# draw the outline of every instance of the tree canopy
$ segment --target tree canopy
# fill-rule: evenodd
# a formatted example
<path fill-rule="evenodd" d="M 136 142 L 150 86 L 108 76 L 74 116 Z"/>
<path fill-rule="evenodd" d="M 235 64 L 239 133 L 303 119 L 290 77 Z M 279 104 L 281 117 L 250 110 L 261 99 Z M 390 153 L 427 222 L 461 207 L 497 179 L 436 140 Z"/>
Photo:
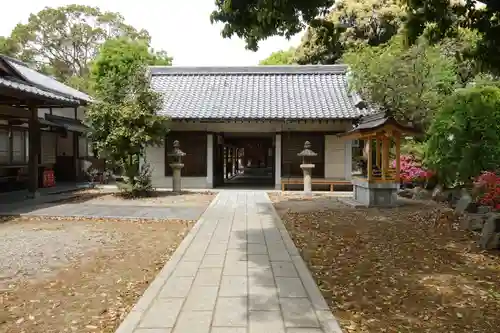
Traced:
<path fill-rule="evenodd" d="M 460 89 L 455 92 L 446 99 L 442 107 L 437 113 L 435 119 L 428 132 L 429 136 L 425 161 L 428 166 L 437 172 L 440 179 L 449 185 L 458 182 L 470 183 L 473 177 L 477 177 L 484 171 L 497 170 L 500 159 L 500 89 L 496 87 L 485 86 Z"/>
<path fill-rule="evenodd" d="M 410 48 L 405 48 L 402 36 L 396 36 L 389 44 L 376 47 L 364 46 L 345 54 L 345 62 L 351 67 L 350 78 L 351 88 L 360 93 L 365 100 L 375 107 L 392 112 L 394 116 L 402 120 L 410 121 L 424 129 L 428 126 L 435 112 L 440 106 L 444 98 L 452 92 L 456 87 L 458 80 L 453 59 L 442 55 L 441 47 L 430 45 L 423 39 Z"/>
<path fill-rule="evenodd" d="M 91 78 L 96 100 L 91 106 L 87 113 L 88 120 L 92 128 L 91 135 L 92 142 L 100 157 L 104 157 L 114 164 L 122 167 L 133 187 L 139 171 L 139 161 L 144 152 L 146 146 L 161 143 L 165 137 L 167 130 L 167 119 L 156 114 L 162 103 L 161 96 L 150 88 L 147 72 L 147 65 L 154 57 L 149 50 L 147 42 L 122 37 L 109 40 L 103 44 L 91 69 Z"/>
<path fill-rule="evenodd" d="M 289 65 L 295 63 L 294 59 L 295 49 L 291 48 L 287 50 L 282 50 L 274 52 L 267 58 L 259 62 L 260 65 Z"/>
<path fill-rule="evenodd" d="M 47 7 L 35 14 L 31 14 L 27 22 L 18 24 L 12 31 L 10 36 L 0 38 L 0 52 L 13 56 L 32 64 L 38 69 L 62 81 L 82 90 L 88 90 L 88 77 L 91 63 L 98 53 L 100 46 L 107 40 L 120 37 L 125 37 L 135 40 L 143 40 L 149 43 L 150 37 L 146 30 L 138 30 L 126 23 L 122 15 L 118 13 L 101 11 L 99 8 L 81 5 L 68 5 L 56 8 Z M 164 51 L 154 52 L 157 62 L 161 64 L 171 64 L 171 59 Z"/>
<path fill-rule="evenodd" d="M 285 0 L 277 2 L 273 0 L 216 0 L 216 9 L 211 16 L 212 22 L 219 22 L 224 24 L 222 32 L 223 37 L 239 36 L 245 40 L 249 49 L 256 50 L 259 42 L 269 37 L 277 35 L 289 37 L 301 31 L 309 25 L 312 29 L 320 27 L 318 40 L 308 44 L 326 47 L 326 54 L 334 54 L 339 46 L 335 42 L 339 33 L 335 24 L 328 24 L 329 20 L 327 15 L 331 10 L 336 0 Z M 405 34 L 409 43 L 413 45 L 424 32 L 429 23 L 434 25 L 431 42 L 437 42 L 446 37 L 454 36 L 458 27 L 474 29 L 481 35 L 474 57 L 493 70 L 500 71 L 500 21 L 497 17 L 500 13 L 500 1 L 492 0 L 478 1 L 485 6 L 476 6 L 476 0 L 403 0 L 405 7 Z M 348 1 L 353 4 L 369 2 L 366 0 L 352 1 Z M 371 15 L 367 14 L 366 19 L 372 20 L 378 15 Z M 334 61 L 335 57 L 329 56 L 326 61 Z M 305 59 L 314 57 L 308 56 L 305 51 Z M 307 38 L 315 40 L 314 36 Z M 325 53 L 317 52 L 312 55 Z"/>
<path fill-rule="evenodd" d="M 405 12 L 402 8 L 400 0 L 337 0 L 335 5 L 324 19 L 311 22 L 297 50 L 296 59 L 299 64 L 332 64 L 338 61 L 344 52 L 360 45 L 366 45 L 377 46 L 390 40 L 400 29 Z"/>

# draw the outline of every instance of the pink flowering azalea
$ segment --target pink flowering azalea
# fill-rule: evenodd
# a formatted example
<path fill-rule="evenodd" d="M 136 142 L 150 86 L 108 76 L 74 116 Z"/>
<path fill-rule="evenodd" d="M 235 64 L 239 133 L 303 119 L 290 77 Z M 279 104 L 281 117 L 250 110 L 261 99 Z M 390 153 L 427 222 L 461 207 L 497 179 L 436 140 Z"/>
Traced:
<path fill-rule="evenodd" d="M 402 155 L 400 158 L 400 179 L 405 183 L 410 183 L 418 181 L 422 181 L 428 179 L 434 175 L 434 173 L 421 167 L 421 164 L 414 159 L 411 155 Z M 396 163 L 395 159 L 392 163 L 392 167 L 394 168 L 396 167 Z"/>

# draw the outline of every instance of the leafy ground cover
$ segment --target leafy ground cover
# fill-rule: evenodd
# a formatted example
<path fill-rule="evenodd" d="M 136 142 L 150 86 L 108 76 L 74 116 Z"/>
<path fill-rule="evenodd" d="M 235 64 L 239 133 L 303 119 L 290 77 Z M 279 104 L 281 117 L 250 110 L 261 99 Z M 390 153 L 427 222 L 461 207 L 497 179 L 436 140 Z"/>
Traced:
<path fill-rule="evenodd" d="M 449 333 L 472 332 L 495 332 L 500 325 L 500 262 L 499 252 L 484 252 L 477 249 L 475 235 L 458 230 L 448 223 L 434 225 L 434 215 L 440 207 L 432 203 L 418 202 L 394 209 L 355 209 L 345 206 L 336 199 L 317 196 L 304 200 L 298 195 L 269 194 L 286 227 L 309 267 L 332 311 L 339 320 L 344 331 L 351 333 L 384 332 L 437 332 Z"/>

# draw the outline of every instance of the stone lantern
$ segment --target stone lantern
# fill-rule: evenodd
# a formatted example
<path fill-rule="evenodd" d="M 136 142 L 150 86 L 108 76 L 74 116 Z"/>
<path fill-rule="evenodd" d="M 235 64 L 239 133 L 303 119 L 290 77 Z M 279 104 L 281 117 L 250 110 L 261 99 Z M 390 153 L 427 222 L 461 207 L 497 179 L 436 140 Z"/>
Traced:
<path fill-rule="evenodd" d="M 173 141 L 173 151 L 167 155 L 170 157 L 173 157 L 173 163 L 169 164 L 173 171 L 172 176 L 172 186 L 173 192 L 181 192 L 181 169 L 185 166 L 182 162 L 182 158 L 186 155 L 180 148 L 180 144 L 178 140 Z"/>
<path fill-rule="evenodd" d="M 315 166 L 315 164 L 311 163 L 311 157 L 317 156 L 317 153 L 311 150 L 311 144 L 308 140 L 304 144 L 304 150 L 296 155 L 302 157 L 302 163 L 299 167 L 303 170 L 304 184 L 304 194 L 309 195 L 312 193 L 312 181 L 311 176 L 312 170 Z"/>

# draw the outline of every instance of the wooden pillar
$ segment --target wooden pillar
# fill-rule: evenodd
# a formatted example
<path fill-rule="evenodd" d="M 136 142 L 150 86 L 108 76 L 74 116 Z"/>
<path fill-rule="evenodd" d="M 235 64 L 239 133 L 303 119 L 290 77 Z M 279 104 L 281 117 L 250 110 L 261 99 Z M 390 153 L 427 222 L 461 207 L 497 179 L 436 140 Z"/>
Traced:
<path fill-rule="evenodd" d="M 80 174 L 79 155 L 79 133 L 75 132 L 72 132 L 73 140 L 73 161 L 75 168 L 74 172 L 75 178 L 74 176 L 75 181 L 79 181 L 80 179 Z"/>
<path fill-rule="evenodd" d="M 389 159 L 389 146 L 390 142 L 388 138 L 384 136 L 382 143 L 382 179 L 386 181 L 388 171 Z"/>
<path fill-rule="evenodd" d="M 378 138 L 375 139 L 376 151 L 376 164 L 379 169 L 381 168 L 381 151 L 382 141 Z"/>
<path fill-rule="evenodd" d="M 38 110 L 35 106 L 30 106 L 29 109 L 30 113 L 29 124 L 29 138 L 28 136 L 29 144 L 29 149 L 28 172 L 28 185 L 29 195 L 32 197 L 36 197 L 38 188 L 38 174 L 40 147 L 41 142 L 38 115 Z"/>
<path fill-rule="evenodd" d="M 401 134 L 397 133 L 395 135 L 395 148 L 396 172 L 396 180 L 399 185 L 400 181 L 400 135 Z"/>
<path fill-rule="evenodd" d="M 369 137 L 367 140 L 367 177 L 368 181 L 371 181 L 373 176 L 373 156 L 372 149 L 372 138 Z"/>

